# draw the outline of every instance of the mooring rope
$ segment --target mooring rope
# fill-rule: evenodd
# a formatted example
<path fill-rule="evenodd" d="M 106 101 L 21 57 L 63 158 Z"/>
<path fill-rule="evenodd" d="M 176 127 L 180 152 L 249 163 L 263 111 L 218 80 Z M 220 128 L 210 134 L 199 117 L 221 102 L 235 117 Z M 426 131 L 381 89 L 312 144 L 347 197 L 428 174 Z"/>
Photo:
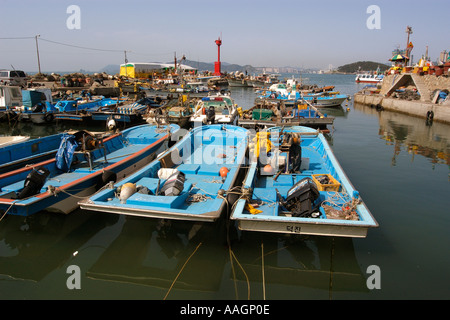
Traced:
<path fill-rule="evenodd" d="M 172 283 L 170 287 L 163 300 L 167 300 L 166 299 L 174 285 L 181 273 L 184 269 L 187 264 L 191 258 L 196 252 L 198 249 L 202 244 L 202 242 L 200 242 L 195 249 L 188 258 L 185 262 L 175 278 Z"/>
<path fill-rule="evenodd" d="M 264 249 L 263 242 L 261 242 L 261 250 L 262 268 L 262 274 L 263 292 L 263 300 L 266 300 L 265 281 L 265 277 L 264 264 Z"/>
<path fill-rule="evenodd" d="M 15 200 L 6 211 L 5 211 L 0 219 L 1 222 L 11 208 L 14 206 L 15 202 Z"/>
<path fill-rule="evenodd" d="M 235 292 L 236 299 L 238 299 L 238 294 L 236 282 L 236 274 L 235 272 L 233 260 L 237 263 L 239 267 L 242 271 L 246 279 L 248 293 L 247 296 L 248 300 L 250 300 L 250 285 L 247 273 L 246 273 L 244 268 L 242 266 L 231 248 L 231 242 L 229 236 L 229 227 L 230 219 L 228 219 L 227 222 L 227 242 L 229 251 L 230 261 L 233 277 L 234 282 Z M 227 206 L 227 212 L 228 214 L 229 207 L 229 203 L 226 197 L 218 193 L 218 197 L 224 200 Z M 232 193 L 230 191 L 238 187 L 232 187 L 234 188 L 230 189 L 228 193 Z M 237 203 L 237 199 L 235 203 L 233 206 Z"/>

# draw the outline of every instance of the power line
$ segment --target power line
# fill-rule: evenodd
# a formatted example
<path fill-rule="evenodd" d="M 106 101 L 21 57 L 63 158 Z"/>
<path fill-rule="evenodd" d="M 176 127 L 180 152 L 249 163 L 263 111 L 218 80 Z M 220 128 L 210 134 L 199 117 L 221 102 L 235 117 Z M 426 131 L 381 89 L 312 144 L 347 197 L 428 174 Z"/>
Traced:
<path fill-rule="evenodd" d="M 73 45 L 59 42 L 46 39 L 42 38 L 40 38 L 40 40 L 56 44 L 72 47 L 89 50 L 99 51 L 112 52 L 123 52 L 123 50 L 115 50 L 105 49 L 93 48 L 81 46 Z"/>
<path fill-rule="evenodd" d="M 31 39 L 35 38 L 34 36 L 32 37 L 4 37 L 0 38 L 0 40 L 16 40 L 27 39 Z"/>

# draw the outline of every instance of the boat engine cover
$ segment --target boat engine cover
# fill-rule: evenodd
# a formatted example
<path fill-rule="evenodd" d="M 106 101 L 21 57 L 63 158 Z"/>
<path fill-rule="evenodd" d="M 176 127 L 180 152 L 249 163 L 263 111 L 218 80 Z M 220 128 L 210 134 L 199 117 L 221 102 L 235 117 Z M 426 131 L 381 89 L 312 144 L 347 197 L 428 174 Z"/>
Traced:
<path fill-rule="evenodd" d="M 51 171 L 44 167 L 40 166 L 33 169 L 27 176 L 24 183 L 24 187 L 18 195 L 18 199 L 23 199 L 36 194 L 40 193 L 40 191 Z"/>
<path fill-rule="evenodd" d="M 161 193 L 165 195 L 166 196 L 175 196 L 179 195 L 182 191 L 184 187 L 185 178 L 185 174 L 180 171 L 176 171 L 178 172 L 173 173 L 167 180 L 161 190 Z"/>

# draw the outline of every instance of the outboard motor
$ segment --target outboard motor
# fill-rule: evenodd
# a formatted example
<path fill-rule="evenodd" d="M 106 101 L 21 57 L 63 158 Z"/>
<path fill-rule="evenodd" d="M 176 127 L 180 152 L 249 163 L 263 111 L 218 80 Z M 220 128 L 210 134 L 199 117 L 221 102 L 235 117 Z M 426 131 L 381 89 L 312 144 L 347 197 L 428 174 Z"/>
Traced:
<path fill-rule="evenodd" d="M 214 106 L 210 106 L 206 114 L 207 123 L 210 124 L 214 124 L 215 120 L 215 110 Z"/>
<path fill-rule="evenodd" d="M 18 195 L 18 199 L 23 199 L 36 194 L 40 193 L 40 191 L 50 173 L 50 172 L 47 168 L 40 166 L 41 167 L 33 168 L 32 170 L 27 176 L 24 183 L 24 187 Z"/>
<path fill-rule="evenodd" d="M 286 200 L 283 200 L 277 189 L 277 195 L 281 205 L 287 210 L 291 212 L 294 217 L 313 217 L 311 214 L 316 211 L 320 204 L 320 202 L 316 204 L 315 203 L 319 196 L 319 191 L 316 185 L 312 179 L 306 177 L 296 183 L 293 187 L 289 189 L 286 196 Z"/>
<path fill-rule="evenodd" d="M 167 180 L 161 190 L 161 193 L 165 195 L 166 196 L 175 196 L 179 195 L 182 191 L 184 187 L 185 178 L 185 174 L 181 171 L 177 171 L 168 177 Z"/>

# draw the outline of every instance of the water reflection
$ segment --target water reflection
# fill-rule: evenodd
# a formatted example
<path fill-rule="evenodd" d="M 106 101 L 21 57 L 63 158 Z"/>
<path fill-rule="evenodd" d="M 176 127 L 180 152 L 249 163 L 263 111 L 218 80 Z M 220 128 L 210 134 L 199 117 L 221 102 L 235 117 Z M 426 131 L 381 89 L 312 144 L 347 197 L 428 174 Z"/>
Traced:
<path fill-rule="evenodd" d="M 233 246 L 233 251 L 248 276 L 249 281 L 255 283 L 252 294 L 260 294 L 263 285 L 266 289 L 258 299 L 278 299 L 271 295 L 271 286 L 285 285 L 301 288 L 309 288 L 320 289 L 328 293 L 328 298 L 333 299 L 333 292 L 340 291 L 367 292 L 366 280 L 360 269 L 356 259 L 352 239 L 309 236 L 285 235 L 251 232 L 243 232 L 238 245 Z M 235 273 L 240 281 L 244 281 L 243 271 Z M 284 299 L 298 299 L 297 296 L 285 296 Z"/>
<path fill-rule="evenodd" d="M 65 215 L 44 212 L 25 218 L 20 216 L 6 215 L 0 223 L 0 273 L 13 278 L 40 281 L 54 270 L 68 261 L 77 250 L 93 236 L 110 223 L 114 216 L 110 216 L 105 219 L 103 215 L 77 214 Z"/>
<path fill-rule="evenodd" d="M 397 158 L 402 152 L 406 152 L 411 155 L 411 161 L 414 161 L 415 155 L 420 155 L 430 159 L 432 164 L 445 164 L 450 165 L 450 142 L 449 125 L 437 122 L 430 124 L 424 119 L 390 111 L 378 111 L 371 107 L 359 104 L 354 104 L 355 109 L 371 115 L 377 116 L 379 120 L 379 133 L 380 138 L 386 141 L 386 144 L 394 146 L 394 152 L 392 158 L 392 166 L 396 165 Z"/>
<path fill-rule="evenodd" d="M 224 245 L 223 223 L 195 223 L 142 218 L 130 216 L 126 218 L 120 233 L 114 241 L 108 247 L 87 273 L 88 277 L 99 280 L 117 281 L 151 286 L 168 290 L 173 282 L 175 290 L 185 290 L 218 291 L 220 284 L 225 263 L 226 255 L 222 254 Z"/>
<path fill-rule="evenodd" d="M 92 279 L 143 285 L 163 289 L 162 299 L 195 299 L 194 291 L 212 294 L 218 293 L 230 299 L 277 299 L 281 296 L 273 296 L 272 286 L 292 286 L 323 289 L 328 298 L 333 298 L 333 292 L 344 290 L 355 292 L 367 292 L 366 283 L 355 256 L 352 239 L 316 237 L 302 237 L 239 231 L 232 223 L 229 227 L 225 218 L 215 223 L 200 223 L 177 221 L 167 221 L 134 217 L 126 217 L 121 231 L 87 272 L 87 276 Z M 262 295 L 262 262 L 264 266 L 264 284 L 268 294 Z M 297 299 L 298 297 L 285 294 L 284 299 Z"/>

